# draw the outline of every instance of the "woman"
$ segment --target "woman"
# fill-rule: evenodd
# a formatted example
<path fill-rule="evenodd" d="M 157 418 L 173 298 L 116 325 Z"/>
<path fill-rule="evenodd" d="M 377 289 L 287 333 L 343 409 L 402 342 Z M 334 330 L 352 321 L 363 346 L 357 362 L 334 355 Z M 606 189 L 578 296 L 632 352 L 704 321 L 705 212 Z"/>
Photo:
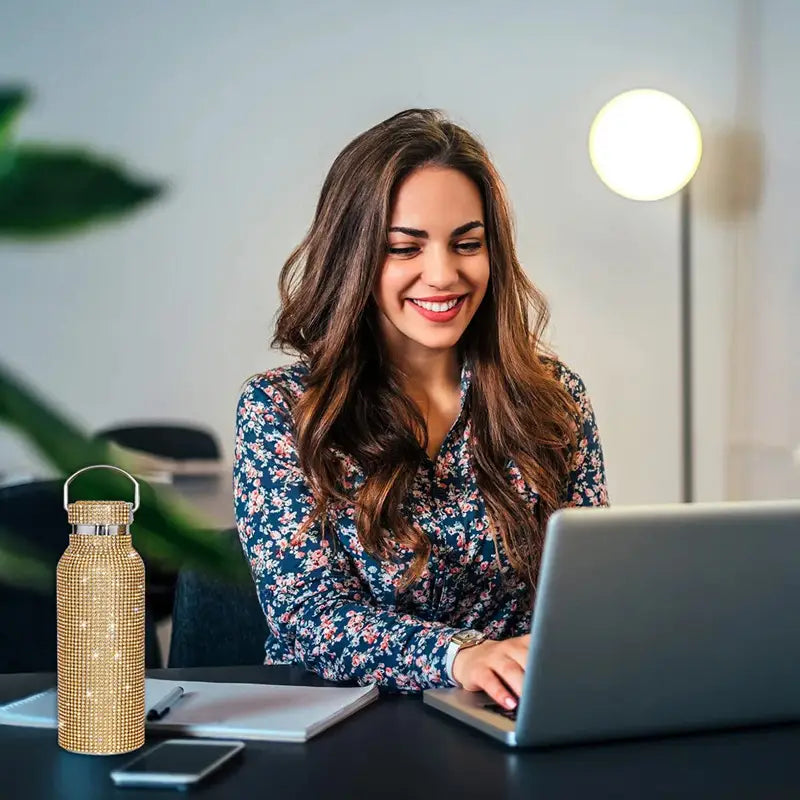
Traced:
<path fill-rule="evenodd" d="M 372 682 L 401 691 L 452 685 L 487 692 L 496 702 L 513 709 L 521 691 L 529 638 L 531 608 L 547 517 L 560 506 L 606 504 L 604 464 L 592 409 L 580 377 L 545 352 L 539 339 L 547 320 L 547 306 L 518 263 L 504 188 L 482 145 L 436 110 L 410 109 L 388 119 L 355 138 L 336 159 L 324 183 L 310 231 L 285 264 L 280 279 L 281 304 L 273 344 L 300 354 L 300 360 L 249 379 L 238 405 L 234 476 L 238 530 L 269 626 L 265 663 L 299 662 L 327 679 Z"/>

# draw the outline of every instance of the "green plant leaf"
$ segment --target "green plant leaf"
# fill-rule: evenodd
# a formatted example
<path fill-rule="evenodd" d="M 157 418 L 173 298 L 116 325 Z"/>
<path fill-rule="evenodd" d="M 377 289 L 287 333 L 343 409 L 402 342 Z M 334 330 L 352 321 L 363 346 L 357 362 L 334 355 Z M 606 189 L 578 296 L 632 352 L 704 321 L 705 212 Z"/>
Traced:
<path fill-rule="evenodd" d="M 7 86 L 0 86 L 0 148 L 6 146 L 10 140 L 13 126 L 20 112 L 27 104 L 29 96 L 27 91 L 23 87 Z"/>
<path fill-rule="evenodd" d="M 45 558 L 28 544 L 14 538 L 7 532 L 0 529 L 0 582 L 23 588 L 27 588 L 42 592 L 53 592 L 55 583 L 53 571 Z"/>
<path fill-rule="evenodd" d="M 176 567 L 186 565 L 234 581 L 247 580 L 249 573 L 241 553 L 230 547 L 228 538 L 223 536 L 187 503 L 168 490 L 157 489 L 140 479 L 141 506 L 135 515 L 132 530 L 135 546 L 144 554 L 167 565 Z M 87 465 L 110 464 L 126 468 L 126 463 L 114 457 L 107 443 L 88 437 L 49 405 L 0 363 L 0 422 L 11 426 L 36 448 L 61 475 L 67 476 Z M 70 487 L 70 499 L 128 499 L 132 497 L 132 486 L 126 477 L 114 470 L 89 470 L 77 477 Z"/>
<path fill-rule="evenodd" d="M 0 237 L 28 238 L 62 234 L 80 229 L 90 224 L 110 219 L 130 211 L 159 195 L 164 190 L 161 185 L 131 177 L 115 162 L 104 160 L 88 151 L 73 149 L 56 149 L 41 145 L 23 145 L 3 150 L 4 166 L 0 173 Z"/>

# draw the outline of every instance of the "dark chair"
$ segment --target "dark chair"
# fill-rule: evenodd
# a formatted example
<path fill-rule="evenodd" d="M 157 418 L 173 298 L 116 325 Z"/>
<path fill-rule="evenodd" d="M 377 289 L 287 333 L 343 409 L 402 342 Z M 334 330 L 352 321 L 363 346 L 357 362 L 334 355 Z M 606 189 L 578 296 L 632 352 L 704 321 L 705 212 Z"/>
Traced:
<path fill-rule="evenodd" d="M 219 461 L 221 457 L 218 441 L 211 431 L 192 425 L 184 424 L 147 422 L 143 423 L 131 423 L 105 428 L 95 433 L 95 438 L 112 442 L 121 447 L 177 461 L 194 461 L 198 460 Z M 173 608 L 177 572 L 148 562 L 149 600 L 151 609 L 157 622 L 169 617 Z"/>
<path fill-rule="evenodd" d="M 219 460 L 220 450 L 216 437 L 208 430 L 191 425 L 164 423 L 143 423 L 111 427 L 96 432 L 95 437 L 115 442 L 122 447 L 176 460 Z"/>
<path fill-rule="evenodd" d="M 262 664 L 264 660 L 265 644 L 268 634 L 267 624 L 253 582 L 240 585 L 234 585 L 193 570 L 182 569 L 179 574 L 173 612 L 172 631 L 168 662 L 169 667 L 233 666 Z M 235 529 L 218 533 L 229 538 L 232 547 L 242 552 Z"/>
<path fill-rule="evenodd" d="M 70 530 L 62 498 L 63 483 L 59 481 L 37 481 L 0 487 L 0 530 L 7 531 L 22 543 L 28 544 L 42 555 L 52 571 L 52 591 L 46 594 L 0 583 L 0 673 L 56 671 L 57 663 L 55 569 L 59 559 L 68 546 Z M 161 657 L 153 618 L 148 609 L 146 616 L 146 666 L 156 668 L 161 666 Z"/>

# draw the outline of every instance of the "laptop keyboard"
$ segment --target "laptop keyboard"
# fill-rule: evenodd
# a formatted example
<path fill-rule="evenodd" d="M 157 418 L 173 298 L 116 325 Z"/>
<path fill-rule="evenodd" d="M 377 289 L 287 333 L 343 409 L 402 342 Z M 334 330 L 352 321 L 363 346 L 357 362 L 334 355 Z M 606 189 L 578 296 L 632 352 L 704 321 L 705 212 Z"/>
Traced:
<path fill-rule="evenodd" d="M 488 710 L 501 715 L 512 721 L 516 721 L 517 717 L 518 706 L 510 710 L 493 702 L 483 704 L 482 707 Z"/>

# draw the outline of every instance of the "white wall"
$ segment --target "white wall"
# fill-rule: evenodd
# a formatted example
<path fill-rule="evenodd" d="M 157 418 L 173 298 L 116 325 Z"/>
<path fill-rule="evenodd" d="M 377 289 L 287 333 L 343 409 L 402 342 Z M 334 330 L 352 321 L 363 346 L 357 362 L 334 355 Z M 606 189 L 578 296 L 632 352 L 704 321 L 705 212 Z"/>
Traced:
<path fill-rule="evenodd" d="M 41 0 L 6 8 L 0 34 L 0 75 L 26 80 L 38 94 L 19 131 L 23 137 L 87 143 L 122 158 L 144 174 L 170 180 L 168 197 L 120 224 L 45 246 L 0 246 L 2 356 L 89 429 L 127 418 L 189 418 L 214 427 L 231 454 L 234 409 L 241 382 L 251 373 L 286 360 L 268 350 L 280 266 L 307 229 L 325 172 L 338 151 L 358 132 L 409 106 L 438 106 L 482 137 L 507 182 L 516 213 L 521 260 L 552 301 L 554 341 L 563 358 L 583 375 L 594 402 L 606 451 L 612 500 L 621 503 L 677 500 L 679 489 L 677 200 L 641 205 L 617 198 L 593 175 L 586 153 L 587 132 L 595 111 L 616 92 L 646 84 L 673 92 L 692 108 L 705 131 L 728 127 L 736 115 L 737 7 L 726 0 L 519 2 L 330 2 L 120 3 L 92 0 L 72 4 Z M 695 219 L 697 275 L 698 496 L 723 497 L 728 372 L 726 283 L 736 244 L 731 225 L 699 209 Z M 25 448 L 5 434 L 0 439 L 0 472 L 36 463 Z M 796 16 L 780 45 L 781 58 L 798 61 L 792 38 L 800 31 Z M 789 141 L 781 143 L 797 174 L 797 158 Z M 697 186 L 710 179 L 701 167 Z"/>
<path fill-rule="evenodd" d="M 772 0 L 763 4 L 760 15 L 750 14 L 748 29 L 755 31 L 752 41 L 743 40 L 743 53 L 751 71 L 740 79 L 743 88 L 737 110 L 741 125 L 761 132 L 762 190 L 753 194 L 749 213 L 743 215 L 737 230 L 737 259 L 733 285 L 735 302 L 732 318 L 731 396 L 726 467 L 726 486 L 729 497 L 777 498 L 800 495 L 800 263 L 800 239 L 797 226 L 800 215 L 800 105 L 797 101 L 797 79 L 800 69 L 796 38 L 800 29 L 800 5 L 792 0 Z"/>

